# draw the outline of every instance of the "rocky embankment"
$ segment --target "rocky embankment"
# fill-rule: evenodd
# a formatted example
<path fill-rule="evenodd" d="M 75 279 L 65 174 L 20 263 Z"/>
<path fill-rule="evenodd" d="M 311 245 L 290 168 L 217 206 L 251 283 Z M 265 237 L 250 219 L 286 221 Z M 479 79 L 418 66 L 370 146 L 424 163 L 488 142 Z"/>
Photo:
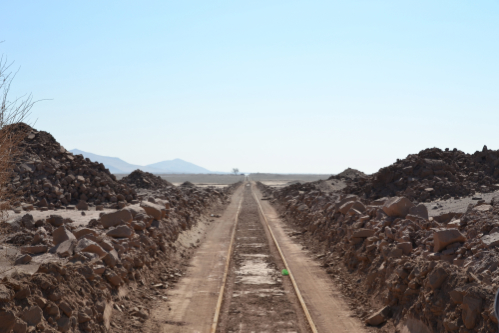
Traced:
<path fill-rule="evenodd" d="M 413 154 L 385 168 L 381 168 L 378 172 L 368 176 L 357 175 L 345 190 L 345 193 L 354 193 L 364 198 L 373 199 L 394 196 L 404 196 L 413 201 L 422 202 L 429 202 L 440 198 L 447 199 L 453 197 L 459 197 L 471 195 L 475 193 L 488 193 L 499 189 L 499 151 L 489 150 L 484 146 L 482 151 L 478 151 L 473 154 L 468 154 L 456 149 L 452 150 L 447 149 L 444 151 L 437 148 L 425 149 L 417 154 Z"/>
<path fill-rule="evenodd" d="M 3 223 L 2 247 L 20 253 L 15 259 L 15 265 L 10 272 L 1 271 L 5 277 L 0 283 L 0 332 L 99 332 L 118 331 L 122 332 L 141 331 L 143 323 L 150 313 L 145 304 L 160 296 L 159 290 L 167 288 L 170 283 L 178 278 L 179 272 L 170 265 L 172 256 L 178 256 L 174 245 L 180 234 L 189 230 L 213 208 L 225 205 L 232 190 L 240 184 L 236 184 L 224 189 L 167 187 L 157 188 L 153 191 L 143 190 L 136 204 L 126 203 L 122 209 L 107 210 L 101 213 L 99 218 L 90 220 L 86 225 L 82 225 L 60 215 L 55 211 L 45 219 L 34 220 L 31 214 L 22 215 L 12 224 Z M 35 262 L 39 264 L 38 270 L 32 275 L 15 269 Z M 127 296 L 125 291 L 130 284 L 138 291 Z M 83 215 L 88 207 L 80 207 Z M 71 155 L 61 152 L 64 159 Z M 113 320 L 114 315 L 121 316 L 119 320 Z M 42 161 L 35 165 L 48 165 Z M 128 307 L 123 306 L 121 302 L 127 302 Z M 69 164 L 76 163 L 74 158 Z"/>
<path fill-rule="evenodd" d="M 18 124 L 19 130 L 25 131 L 27 135 L 20 146 L 23 152 L 14 168 L 11 181 L 8 186 L 12 193 L 12 203 L 14 207 L 28 207 L 32 205 L 47 209 L 59 208 L 78 204 L 81 200 L 91 206 L 100 205 L 117 208 L 119 206 L 123 207 L 128 203 L 132 203 L 136 198 L 135 190 L 127 185 L 117 181 L 115 176 L 109 172 L 102 163 L 93 162 L 81 155 L 74 155 L 68 151 L 55 140 L 51 134 L 43 131 L 38 131 L 25 124 Z"/>
<path fill-rule="evenodd" d="M 429 218 L 425 205 L 416 205 L 403 196 L 370 200 L 350 194 L 324 193 L 312 183 L 293 185 L 278 190 L 259 183 L 260 188 L 266 196 L 278 209 L 284 218 L 295 225 L 308 242 L 324 248 L 323 263 L 332 276 L 344 272 L 350 278 L 346 290 L 354 297 L 359 295 L 366 301 L 355 304 L 361 317 L 369 325 L 383 327 L 387 321 L 400 329 L 404 326 L 420 327 L 418 332 L 497 332 L 497 320 L 493 313 L 493 299 L 499 283 L 498 269 L 499 263 L 499 197 L 491 202 L 478 201 L 476 205 L 470 205 L 465 213 L 457 214 L 451 213 Z M 484 152 L 482 156 L 487 160 L 488 153 Z"/>

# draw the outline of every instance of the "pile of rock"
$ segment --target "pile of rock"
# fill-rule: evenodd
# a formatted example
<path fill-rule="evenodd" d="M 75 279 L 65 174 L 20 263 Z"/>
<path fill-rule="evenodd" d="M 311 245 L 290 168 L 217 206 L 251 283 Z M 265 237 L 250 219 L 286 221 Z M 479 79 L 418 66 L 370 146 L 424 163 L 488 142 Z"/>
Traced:
<path fill-rule="evenodd" d="M 102 163 L 93 162 L 81 155 L 74 155 L 61 146 L 49 133 L 42 131 L 37 131 L 25 124 L 17 125 L 28 133 L 21 145 L 23 153 L 14 169 L 9 187 L 15 197 L 15 206 L 24 203 L 33 204 L 40 207 L 57 208 L 82 201 L 97 205 L 104 203 L 131 202 L 136 198 L 135 190 L 117 181 L 115 176 L 109 172 Z"/>
<path fill-rule="evenodd" d="M 155 176 L 154 174 L 137 169 L 131 173 L 127 176 L 122 178 L 120 181 L 123 184 L 127 185 L 132 188 L 136 189 L 140 188 L 141 189 L 159 189 L 164 188 L 169 186 L 173 186 L 173 184 L 164 179 L 159 176 Z"/>
<path fill-rule="evenodd" d="M 392 196 L 404 196 L 415 202 L 428 202 L 440 198 L 445 199 L 470 195 L 477 193 L 487 193 L 499 189 L 499 151 L 488 150 L 485 145 L 483 150 L 470 155 L 456 149 L 452 150 L 447 149 L 444 151 L 437 148 L 427 149 L 412 155 L 389 166 L 381 169 L 375 174 L 355 179 L 346 187 L 345 192 L 359 195 L 365 198 L 373 199 Z"/>
<path fill-rule="evenodd" d="M 180 233 L 196 224 L 202 214 L 206 214 L 208 208 L 225 203 L 235 185 L 224 190 L 211 188 L 201 189 L 182 189 L 171 187 L 156 192 L 150 191 L 140 204 L 130 205 L 120 210 L 106 210 L 96 219 L 91 220 L 87 225 L 81 225 L 60 215 L 52 215 L 46 219 L 35 221 L 29 213 L 12 224 L 18 232 L 7 237 L 11 249 L 17 248 L 21 253 L 16 259 L 16 265 L 43 263 L 34 275 L 15 275 L 0 281 L 0 332 L 25 332 L 34 330 L 48 332 L 106 332 L 105 314 L 110 315 L 114 301 L 115 314 L 126 311 L 115 303 L 122 301 L 118 294 L 118 288 L 130 282 L 150 286 L 146 291 L 153 293 L 155 288 L 166 288 L 168 280 L 176 278 L 173 274 L 168 274 L 167 267 L 176 250 L 173 244 Z M 122 316 L 143 321 L 148 316 L 147 309 L 133 307 Z M 137 328 L 129 328 L 122 331 L 135 331 Z"/>
<path fill-rule="evenodd" d="M 380 325 L 392 315 L 396 325 L 410 319 L 418 321 L 420 325 L 427 326 L 428 331 L 443 332 L 461 332 L 461 327 L 478 332 L 496 332 L 498 320 L 493 313 L 494 294 L 499 285 L 498 271 L 499 265 L 499 196 L 489 203 L 481 201 L 470 205 L 465 213 L 448 213 L 434 217 L 428 217 L 428 211 L 423 204 L 416 205 L 404 196 L 371 200 L 352 195 L 322 192 L 310 184 L 297 184 L 280 189 L 276 189 L 259 184 L 266 197 L 276 204 L 282 215 L 300 226 L 310 242 L 327 248 L 324 260 L 324 267 L 332 267 L 331 272 L 337 271 L 343 264 L 350 279 L 357 282 L 353 288 L 363 295 L 381 295 L 385 308 L 370 316 L 370 308 L 360 309 L 359 315 L 369 324 Z M 352 286 L 346 291 L 352 292 Z"/>
<path fill-rule="evenodd" d="M 366 177 L 366 174 L 358 170 L 350 168 L 348 168 L 336 175 L 331 176 L 328 180 L 337 179 L 341 179 L 354 180 L 354 179 Z"/>

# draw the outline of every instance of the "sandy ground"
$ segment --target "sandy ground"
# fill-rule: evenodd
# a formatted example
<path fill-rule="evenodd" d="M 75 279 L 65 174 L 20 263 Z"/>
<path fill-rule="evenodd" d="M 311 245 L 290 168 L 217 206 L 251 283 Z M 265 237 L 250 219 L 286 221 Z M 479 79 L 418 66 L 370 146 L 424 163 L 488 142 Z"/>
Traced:
<path fill-rule="evenodd" d="M 425 204 L 428 210 L 429 216 L 437 216 L 441 214 L 450 212 L 454 212 L 458 213 L 465 212 L 467 208 L 470 203 L 475 204 L 477 203 L 478 199 L 485 200 L 488 204 L 492 199 L 492 198 L 499 195 L 499 191 L 490 193 L 476 194 L 475 195 L 458 199 L 439 200 L 428 203 Z"/>

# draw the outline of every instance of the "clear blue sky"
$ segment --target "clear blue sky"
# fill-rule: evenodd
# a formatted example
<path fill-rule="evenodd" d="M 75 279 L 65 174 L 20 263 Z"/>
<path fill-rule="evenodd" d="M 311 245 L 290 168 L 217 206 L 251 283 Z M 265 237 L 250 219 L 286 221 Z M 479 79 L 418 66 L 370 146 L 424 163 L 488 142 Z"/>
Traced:
<path fill-rule="evenodd" d="M 169 159 L 181 158 L 212 170 L 225 171 L 238 166 L 242 171 L 279 172 L 336 173 L 350 166 L 369 173 L 427 147 L 456 148 L 472 153 L 487 144 L 489 148 L 498 149 L 499 99 L 499 3 L 495 1 L 108 1 L 47 1 L 14 1 L 3 3 L 0 16 L 0 51 L 21 68 L 14 85 L 14 96 L 31 91 L 36 99 L 53 99 L 36 105 L 32 115 L 38 129 L 50 132 L 68 149 L 76 148 L 98 154 L 119 157 L 133 164 L 147 164 Z"/>

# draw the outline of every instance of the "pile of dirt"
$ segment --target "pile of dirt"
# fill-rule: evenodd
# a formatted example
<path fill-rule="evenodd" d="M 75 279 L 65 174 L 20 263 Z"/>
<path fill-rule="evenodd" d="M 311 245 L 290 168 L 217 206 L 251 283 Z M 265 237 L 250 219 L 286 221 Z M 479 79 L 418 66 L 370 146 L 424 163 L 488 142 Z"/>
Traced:
<path fill-rule="evenodd" d="M 426 149 L 416 154 L 409 155 L 404 159 L 400 160 L 389 166 L 381 169 L 376 173 L 372 175 L 354 179 L 345 190 L 345 193 L 356 194 L 371 199 L 393 196 L 404 196 L 415 202 L 429 202 L 436 199 L 466 196 L 476 193 L 486 193 L 494 191 L 499 188 L 499 151 L 488 150 L 485 145 L 483 150 L 470 155 L 456 149 L 452 150 L 447 149 L 444 151 L 438 148 Z"/>
<path fill-rule="evenodd" d="M 81 155 L 74 155 L 69 152 L 56 141 L 51 134 L 43 131 L 38 131 L 25 124 L 19 124 L 18 126 L 28 133 L 21 146 L 24 151 L 13 171 L 12 178 L 9 186 L 16 199 L 15 206 L 24 203 L 33 204 L 40 207 L 54 208 L 78 203 L 80 200 L 97 205 L 105 203 L 132 202 L 136 197 L 135 191 L 129 187 L 117 181 L 115 176 L 101 163 L 93 162 Z"/>
<path fill-rule="evenodd" d="M 336 175 L 334 175 L 328 178 L 328 180 L 337 179 L 347 179 L 351 180 L 363 177 L 366 177 L 366 174 L 358 170 L 350 168 L 348 168 Z"/>
<path fill-rule="evenodd" d="M 164 179 L 159 176 L 155 176 L 154 174 L 137 169 L 131 173 L 127 176 L 122 178 L 120 182 L 133 188 L 152 189 L 159 189 L 170 186 L 173 186 L 173 184 Z"/>
<path fill-rule="evenodd" d="M 149 307 L 157 297 L 166 299 L 165 292 L 182 274 L 172 267 L 172 258 L 182 259 L 184 252 L 178 253 L 174 244 L 180 233 L 190 229 L 202 218 L 211 219 L 209 210 L 226 205 L 229 194 L 239 183 L 223 190 L 210 188 L 205 189 L 168 187 L 161 190 L 149 191 L 149 195 L 140 204 L 130 205 L 120 210 L 105 210 L 98 219 L 90 220 L 87 225 L 81 225 L 59 215 L 52 215 L 46 219 L 34 221 L 33 216 L 27 214 L 11 225 L 15 234 L 8 235 L 0 248 L 19 253 L 15 259 L 15 270 L 34 264 L 40 265 L 34 274 L 16 273 L 0 281 L 0 332 L 30 332 L 34 331 L 53 332 L 125 332 L 140 331 L 149 314 Z M 135 292 L 124 296 L 129 287 Z"/>
<path fill-rule="evenodd" d="M 470 205 L 465 213 L 449 213 L 429 218 L 425 204 L 415 205 L 405 197 L 384 198 L 375 200 L 363 199 L 355 195 L 321 192 L 312 184 L 298 184 L 278 189 L 259 184 L 266 197 L 270 198 L 284 218 L 297 227 L 304 243 L 322 250 L 322 265 L 338 281 L 344 293 L 350 296 L 357 315 L 370 325 L 381 327 L 386 324 L 404 332 L 403 326 L 420 326 L 420 331 L 435 332 L 496 332 L 498 321 L 493 313 L 494 295 L 499 283 L 498 273 L 499 261 L 499 197 L 494 198 L 489 204 L 482 200 Z M 488 153 L 475 155 L 475 160 L 487 163 Z M 475 168 L 483 163 L 476 163 Z"/>

